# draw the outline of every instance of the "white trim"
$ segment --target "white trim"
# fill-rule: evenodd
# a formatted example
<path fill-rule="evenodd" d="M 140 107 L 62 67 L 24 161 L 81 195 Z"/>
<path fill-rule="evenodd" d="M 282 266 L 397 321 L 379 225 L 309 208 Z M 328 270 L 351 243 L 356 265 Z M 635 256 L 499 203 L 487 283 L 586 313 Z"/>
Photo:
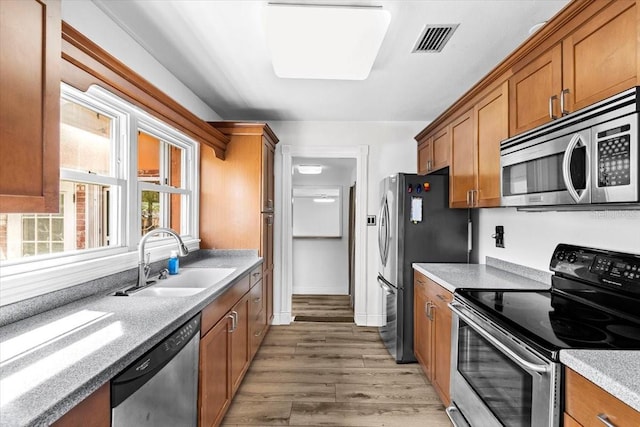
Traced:
<path fill-rule="evenodd" d="M 377 327 L 382 326 L 386 323 L 386 319 L 384 315 L 368 315 L 365 313 L 354 313 L 354 321 L 358 326 L 362 326 Z"/>
<path fill-rule="evenodd" d="M 281 312 L 279 313 L 274 313 L 274 316 L 271 324 L 274 325 L 290 325 L 293 320 L 293 318 L 291 312 Z"/>
<path fill-rule="evenodd" d="M 289 324 L 291 317 L 291 305 L 293 286 L 292 249 L 293 245 L 292 228 L 292 157 L 313 158 L 356 158 L 355 243 L 355 263 L 354 312 L 364 314 L 356 319 L 356 325 L 368 325 L 369 320 L 366 315 L 367 305 L 367 231 L 366 226 L 368 183 L 368 161 L 369 147 L 365 145 L 353 146 L 298 146 L 282 145 L 282 173 L 280 214 L 275 217 L 281 217 L 281 240 L 280 251 L 275 253 L 275 265 L 274 282 L 282 286 L 274 286 L 274 324 Z"/>

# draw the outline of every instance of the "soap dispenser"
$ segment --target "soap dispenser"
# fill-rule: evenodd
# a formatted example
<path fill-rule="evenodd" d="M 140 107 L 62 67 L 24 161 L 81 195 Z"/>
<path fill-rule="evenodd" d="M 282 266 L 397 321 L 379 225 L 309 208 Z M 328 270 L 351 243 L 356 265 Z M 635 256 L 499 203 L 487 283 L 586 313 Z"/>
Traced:
<path fill-rule="evenodd" d="M 172 250 L 170 256 L 168 263 L 168 267 L 169 273 L 171 275 L 175 275 L 179 273 L 179 264 L 178 251 Z"/>

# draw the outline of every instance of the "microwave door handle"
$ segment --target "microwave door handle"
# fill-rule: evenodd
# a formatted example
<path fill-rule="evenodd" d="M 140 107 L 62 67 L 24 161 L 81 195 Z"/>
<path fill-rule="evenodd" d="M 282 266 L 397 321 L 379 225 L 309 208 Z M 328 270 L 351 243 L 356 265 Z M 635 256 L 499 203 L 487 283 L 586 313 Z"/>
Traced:
<path fill-rule="evenodd" d="M 528 371 L 543 373 L 549 372 L 552 368 L 548 365 L 538 365 L 525 360 L 504 344 L 487 332 L 479 325 L 462 312 L 459 308 L 463 307 L 461 304 L 453 302 L 448 304 L 449 308 L 466 323 L 473 328 L 473 330 L 483 337 L 520 366 Z"/>
<path fill-rule="evenodd" d="M 564 183 L 572 199 L 578 204 L 580 200 L 580 196 L 577 192 L 573 185 L 570 173 L 570 169 L 571 159 L 573 151 L 576 147 L 580 141 L 580 134 L 574 134 L 567 147 L 564 153 L 562 167 L 562 174 Z"/>

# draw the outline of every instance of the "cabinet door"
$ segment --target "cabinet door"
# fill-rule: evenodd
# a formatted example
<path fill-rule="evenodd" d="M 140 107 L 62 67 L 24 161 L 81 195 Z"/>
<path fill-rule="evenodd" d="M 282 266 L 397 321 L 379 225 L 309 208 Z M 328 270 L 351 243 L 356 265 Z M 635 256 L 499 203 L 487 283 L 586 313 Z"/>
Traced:
<path fill-rule="evenodd" d="M 431 137 L 428 140 L 419 144 L 418 149 L 418 174 L 425 175 L 430 171 L 430 163 L 432 160 L 432 152 Z"/>
<path fill-rule="evenodd" d="M 263 271 L 273 268 L 273 232 L 274 234 L 273 225 L 273 213 L 262 214 L 261 246 L 260 255 L 263 259 Z"/>
<path fill-rule="evenodd" d="M 475 114 L 477 134 L 476 167 L 477 182 L 476 191 L 473 196 L 474 202 L 474 207 L 491 207 L 500 205 L 500 142 L 508 137 L 508 82 L 505 81 L 502 85 L 480 101 L 475 108 Z"/>
<path fill-rule="evenodd" d="M 250 327 L 250 298 L 251 294 L 247 293 L 232 309 L 231 313 L 235 318 L 233 326 L 230 333 L 231 337 L 231 366 L 232 396 L 233 396 L 241 383 L 249 364 L 251 358 L 249 333 Z"/>
<path fill-rule="evenodd" d="M 431 286 L 433 291 L 432 296 L 433 306 L 432 310 L 433 334 L 432 338 L 434 355 L 433 358 L 433 375 L 432 382 L 434 386 L 445 406 L 450 406 L 450 377 L 451 355 L 451 336 L 452 320 L 451 312 L 447 305 L 452 299 L 452 295 L 433 281 Z"/>
<path fill-rule="evenodd" d="M 431 347 L 430 341 L 431 339 L 431 322 L 428 316 L 430 310 L 426 287 L 427 285 L 425 278 L 419 272 L 414 272 L 415 277 L 414 280 L 414 353 L 423 370 L 428 378 L 432 378 Z"/>
<path fill-rule="evenodd" d="M 509 105 L 510 112 L 509 117 L 510 123 L 509 132 L 512 136 L 548 122 L 552 120 L 549 109 L 549 103 L 552 96 L 558 97 L 553 103 L 553 112 L 554 116 L 560 116 L 559 96 L 562 90 L 562 49 L 560 43 L 541 55 L 518 71 L 509 79 Z"/>
<path fill-rule="evenodd" d="M 443 168 L 449 166 L 449 162 L 451 145 L 450 134 L 447 128 L 438 131 L 434 134 L 432 142 L 432 158 L 431 171 L 435 171 Z"/>
<path fill-rule="evenodd" d="M 474 154 L 475 141 L 473 129 L 473 111 L 470 110 L 458 118 L 451 125 L 451 136 L 452 152 L 450 172 L 450 206 L 456 208 L 469 206 L 470 198 L 470 191 L 475 188 L 475 177 Z"/>
<path fill-rule="evenodd" d="M 265 274 L 263 281 L 264 290 L 263 290 L 266 306 L 265 305 L 266 313 L 267 331 L 273 319 L 273 289 L 274 285 L 273 278 L 273 267 L 267 271 L 263 273 Z"/>
<path fill-rule="evenodd" d="M 249 333 L 251 355 L 251 359 L 254 357 L 262 341 L 266 327 L 266 303 L 264 293 L 263 281 L 261 280 L 251 289 L 250 298 L 250 321 L 251 325 Z"/>
<path fill-rule="evenodd" d="M 0 204 L 2 213 L 17 212 L 59 212 L 59 142 L 61 58 L 61 29 L 60 2 L 56 0 L 38 0 L 6 1 L 0 3 L 0 156 L 2 162 L 0 169 Z"/>
<path fill-rule="evenodd" d="M 200 345 L 199 411 L 199 426 L 204 427 L 219 425 L 230 403 L 232 395 L 231 384 L 231 317 L 225 317 L 219 322 L 201 338 Z"/>
<path fill-rule="evenodd" d="M 60 418 L 59 420 L 52 424 L 52 427 L 111 427 L 110 384 L 111 383 L 107 383 L 97 390 Z"/>
<path fill-rule="evenodd" d="M 637 68 L 638 24 L 635 1 L 619 0 L 612 3 L 579 28 L 562 42 L 563 66 L 563 86 L 570 90 L 565 100 L 568 111 L 574 111 L 604 99 L 636 85 Z"/>
<path fill-rule="evenodd" d="M 273 212 L 274 208 L 274 148 L 269 144 L 264 137 L 262 140 L 262 164 L 261 179 L 262 211 L 265 212 Z"/>

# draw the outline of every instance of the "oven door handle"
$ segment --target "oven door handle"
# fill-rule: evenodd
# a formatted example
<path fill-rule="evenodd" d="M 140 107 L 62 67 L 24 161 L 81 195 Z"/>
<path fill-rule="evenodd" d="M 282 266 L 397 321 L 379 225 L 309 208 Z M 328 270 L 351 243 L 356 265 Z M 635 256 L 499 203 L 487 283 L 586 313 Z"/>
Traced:
<path fill-rule="evenodd" d="M 460 310 L 463 305 L 453 302 L 448 304 L 451 310 L 468 324 L 479 334 L 489 341 L 493 345 L 509 357 L 515 362 L 523 368 L 529 371 L 544 373 L 549 372 L 552 368 L 548 365 L 538 365 L 525 360 L 504 344 L 487 332 L 479 325 Z"/>

